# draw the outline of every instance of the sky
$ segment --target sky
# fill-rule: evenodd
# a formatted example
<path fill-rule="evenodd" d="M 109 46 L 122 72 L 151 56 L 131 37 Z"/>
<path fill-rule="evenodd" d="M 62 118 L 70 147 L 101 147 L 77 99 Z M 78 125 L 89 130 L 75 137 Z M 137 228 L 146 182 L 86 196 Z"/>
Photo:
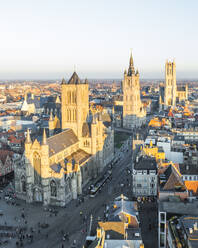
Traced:
<path fill-rule="evenodd" d="M 123 78 L 124 69 L 128 67 L 130 53 L 132 48 L 134 64 L 140 73 L 140 78 L 164 78 L 165 60 L 170 59 L 175 59 L 178 79 L 198 79 L 198 14 L 198 0 L 189 1 L 183 0 L 71 0 L 4 0 L 0 5 L 0 79 L 54 79 L 69 78 L 75 69 L 81 78 Z"/>

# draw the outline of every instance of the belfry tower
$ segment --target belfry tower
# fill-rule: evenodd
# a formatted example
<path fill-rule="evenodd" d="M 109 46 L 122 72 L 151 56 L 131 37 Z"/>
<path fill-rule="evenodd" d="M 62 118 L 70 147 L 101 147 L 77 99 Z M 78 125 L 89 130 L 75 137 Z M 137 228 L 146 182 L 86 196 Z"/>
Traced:
<path fill-rule="evenodd" d="M 124 79 L 122 83 L 123 93 L 123 127 L 126 128 L 132 129 L 135 127 L 141 126 L 145 120 L 146 113 L 143 107 L 140 96 L 139 74 L 138 70 L 135 71 L 133 60 L 132 53 L 131 54 L 129 64 L 128 73 L 125 69 L 124 75 Z"/>
<path fill-rule="evenodd" d="M 62 83 L 62 87 L 61 91 L 62 97 L 61 96 L 62 106 L 62 130 L 69 128 L 70 128 L 74 131 L 78 138 L 82 138 L 82 127 L 84 122 L 86 122 L 87 117 L 89 113 L 89 97 L 88 82 L 86 79 L 83 83 L 80 79 L 75 71 L 72 76 L 68 82 L 66 82 L 63 78 Z"/>
<path fill-rule="evenodd" d="M 169 106 L 175 106 L 176 104 L 176 96 L 177 92 L 176 79 L 176 66 L 174 61 L 172 62 L 167 61 L 165 65 L 165 95 L 164 104 L 166 109 Z"/>

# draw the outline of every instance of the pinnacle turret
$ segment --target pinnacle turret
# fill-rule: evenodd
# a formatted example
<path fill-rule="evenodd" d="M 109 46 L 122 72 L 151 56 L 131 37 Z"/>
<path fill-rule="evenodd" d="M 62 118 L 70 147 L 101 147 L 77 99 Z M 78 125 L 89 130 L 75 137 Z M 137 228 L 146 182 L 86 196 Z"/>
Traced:
<path fill-rule="evenodd" d="M 42 145 L 46 145 L 47 143 L 47 138 L 45 129 L 44 127 L 43 134 Z"/>
<path fill-rule="evenodd" d="M 51 110 L 50 115 L 50 119 L 48 120 L 53 121 L 53 115 Z"/>
<path fill-rule="evenodd" d="M 66 84 L 66 81 L 63 77 L 61 85 L 62 84 Z"/>
<path fill-rule="evenodd" d="M 28 128 L 27 130 L 27 135 L 25 143 L 28 144 L 32 143 L 30 135 L 30 132 Z"/>
<path fill-rule="evenodd" d="M 133 67 L 134 66 L 133 62 L 132 51 L 131 53 L 130 60 L 129 67 Z"/>
<path fill-rule="evenodd" d="M 133 62 L 132 51 L 131 54 L 129 64 L 128 72 L 128 76 L 132 76 L 130 75 L 135 74 L 134 63 Z"/>

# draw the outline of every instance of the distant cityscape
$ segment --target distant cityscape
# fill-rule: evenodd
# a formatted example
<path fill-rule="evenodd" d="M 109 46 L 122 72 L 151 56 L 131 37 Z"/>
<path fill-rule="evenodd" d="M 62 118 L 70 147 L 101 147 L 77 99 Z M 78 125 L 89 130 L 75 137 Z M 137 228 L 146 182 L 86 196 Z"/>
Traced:
<path fill-rule="evenodd" d="M 6 247 L 83 247 L 91 248 L 120 247 L 148 248 L 153 247 L 163 248 L 168 247 L 197 247 L 198 243 L 197 237 L 198 231 L 197 223 L 198 213 L 197 207 L 198 201 L 198 86 L 197 81 L 184 80 L 176 81 L 176 63 L 170 60 L 165 63 L 165 80 L 140 80 L 140 75 L 134 64 L 133 56 L 131 53 L 128 69 L 124 71 L 123 80 L 81 80 L 75 70 L 68 80 L 64 79 L 55 81 L 6 81 L 0 83 L 0 203 L 0 244 Z"/>

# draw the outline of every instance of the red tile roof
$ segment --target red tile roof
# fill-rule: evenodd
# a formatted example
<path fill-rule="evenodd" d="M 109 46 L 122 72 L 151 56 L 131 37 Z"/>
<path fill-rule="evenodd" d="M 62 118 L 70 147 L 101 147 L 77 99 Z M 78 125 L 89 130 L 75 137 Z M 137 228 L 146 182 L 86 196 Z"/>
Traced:
<path fill-rule="evenodd" d="M 6 150 L 0 150 L 0 159 L 2 162 L 4 164 L 6 160 L 7 156 L 8 156 L 12 157 L 14 153 L 12 151 Z"/>

